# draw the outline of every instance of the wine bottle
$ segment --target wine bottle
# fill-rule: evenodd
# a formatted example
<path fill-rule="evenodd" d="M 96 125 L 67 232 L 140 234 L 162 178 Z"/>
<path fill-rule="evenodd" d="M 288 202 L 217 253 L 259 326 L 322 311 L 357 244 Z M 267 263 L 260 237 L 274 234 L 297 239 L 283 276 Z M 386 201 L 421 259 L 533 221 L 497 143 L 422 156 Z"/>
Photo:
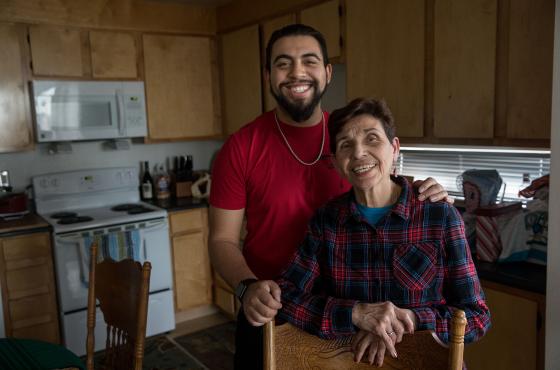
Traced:
<path fill-rule="evenodd" d="M 142 193 L 142 199 L 145 200 L 149 200 L 153 199 L 153 179 L 150 173 L 149 168 L 149 162 L 145 160 L 144 165 L 144 172 L 142 181 L 141 185 Z"/>

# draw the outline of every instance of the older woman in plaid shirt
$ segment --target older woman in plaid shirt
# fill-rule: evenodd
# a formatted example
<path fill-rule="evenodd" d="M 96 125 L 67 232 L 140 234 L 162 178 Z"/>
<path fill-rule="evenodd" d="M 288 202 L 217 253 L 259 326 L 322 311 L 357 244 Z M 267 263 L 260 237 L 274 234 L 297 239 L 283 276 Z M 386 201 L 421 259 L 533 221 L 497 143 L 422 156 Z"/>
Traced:
<path fill-rule="evenodd" d="M 278 316 L 309 332 L 325 338 L 354 335 L 353 347 L 356 362 L 366 355 L 370 363 L 381 366 L 386 351 L 396 358 L 395 344 L 401 341 L 403 334 L 419 330 L 434 330 L 441 340 L 447 341 L 454 306 L 464 310 L 467 317 L 465 342 L 472 342 L 483 336 L 490 326 L 490 315 L 470 253 L 461 216 L 453 206 L 445 202 L 428 203 L 419 201 L 412 187 L 403 177 L 391 175 L 393 164 L 398 157 L 400 145 L 396 136 L 392 114 L 384 102 L 370 99 L 356 99 L 345 107 L 333 112 L 329 120 L 330 143 L 335 167 L 353 186 L 352 190 L 329 202 L 317 211 L 310 223 L 305 239 L 279 281 L 282 293 L 282 307 Z"/>

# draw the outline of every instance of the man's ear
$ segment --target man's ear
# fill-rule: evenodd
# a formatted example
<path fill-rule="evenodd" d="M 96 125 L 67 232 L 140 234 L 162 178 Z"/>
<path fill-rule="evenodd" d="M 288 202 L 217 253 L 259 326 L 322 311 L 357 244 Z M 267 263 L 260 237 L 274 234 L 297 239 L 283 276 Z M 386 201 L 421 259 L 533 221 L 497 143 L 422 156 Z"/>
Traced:
<path fill-rule="evenodd" d="M 328 85 L 331 81 L 333 76 L 333 71 L 332 64 L 328 63 L 330 64 L 327 64 L 325 68 L 326 68 L 326 81 Z"/>
<path fill-rule="evenodd" d="M 396 162 L 398 159 L 400 152 L 400 142 L 398 137 L 395 137 L 392 142 L 391 145 L 393 149 L 393 163 L 397 163 Z"/>

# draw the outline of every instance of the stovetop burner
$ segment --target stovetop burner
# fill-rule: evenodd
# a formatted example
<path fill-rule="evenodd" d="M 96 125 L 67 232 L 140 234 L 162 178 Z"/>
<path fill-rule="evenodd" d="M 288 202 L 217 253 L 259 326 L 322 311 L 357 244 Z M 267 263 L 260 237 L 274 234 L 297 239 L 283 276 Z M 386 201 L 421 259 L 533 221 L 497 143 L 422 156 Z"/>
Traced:
<path fill-rule="evenodd" d="M 54 219 L 60 219 L 70 217 L 76 217 L 77 215 L 78 214 L 74 212 L 70 212 L 62 211 L 64 212 L 59 212 L 53 213 L 50 217 Z"/>
<path fill-rule="evenodd" d="M 155 210 L 145 207 L 144 205 L 138 204 L 126 203 L 128 204 L 123 204 L 117 205 L 111 208 L 111 210 L 119 212 L 123 211 L 126 212 L 131 215 L 136 214 L 152 212 Z"/>
<path fill-rule="evenodd" d="M 92 221 L 93 219 L 92 217 L 88 216 L 79 216 L 74 213 L 74 216 L 63 217 L 59 219 L 58 224 L 64 225 L 78 223 Z"/>

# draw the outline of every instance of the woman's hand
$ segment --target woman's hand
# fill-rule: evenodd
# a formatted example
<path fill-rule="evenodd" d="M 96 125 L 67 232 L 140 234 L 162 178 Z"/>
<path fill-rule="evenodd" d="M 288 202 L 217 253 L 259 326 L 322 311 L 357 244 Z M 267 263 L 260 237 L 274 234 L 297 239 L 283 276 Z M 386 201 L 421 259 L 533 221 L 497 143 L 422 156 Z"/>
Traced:
<path fill-rule="evenodd" d="M 443 186 L 434 179 L 430 177 L 424 180 L 418 180 L 414 181 L 413 186 L 418 189 L 419 194 L 418 199 L 422 201 L 426 199 L 430 199 L 430 202 L 434 202 L 442 200 L 447 202 L 450 204 L 454 204 L 454 198 L 450 196 Z"/>
<path fill-rule="evenodd" d="M 352 311 L 352 322 L 359 328 L 375 335 L 384 345 L 392 357 L 397 357 L 397 353 L 395 349 L 395 343 L 399 343 L 405 333 L 413 333 L 416 326 L 416 316 L 411 310 L 399 308 L 392 303 L 388 301 L 379 303 L 359 303 L 355 305 Z"/>
<path fill-rule="evenodd" d="M 353 337 L 352 344 L 352 350 L 354 354 L 354 361 L 360 363 L 365 354 L 367 356 L 367 360 L 370 365 L 376 364 L 374 365 L 380 368 L 383 364 L 384 356 L 385 356 L 386 346 L 383 340 L 374 334 L 365 330 L 361 330 Z M 396 340 L 397 339 L 396 335 L 391 335 L 392 339 Z"/>

